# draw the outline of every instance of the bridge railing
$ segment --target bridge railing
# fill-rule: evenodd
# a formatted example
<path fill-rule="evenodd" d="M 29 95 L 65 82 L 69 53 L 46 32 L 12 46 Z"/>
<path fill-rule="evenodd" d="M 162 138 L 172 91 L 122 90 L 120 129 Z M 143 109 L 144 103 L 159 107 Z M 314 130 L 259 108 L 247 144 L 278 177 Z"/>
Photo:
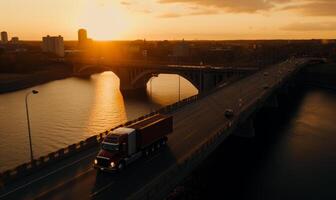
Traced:
<path fill-rule="evenodd" d="M 144 115 L 133 120 L 128 121 L 111 129 L 92 136 L 76 143 L 72 144 L 43 156 L 41 156 L 31 162 L 27 162 L 19 165 L 14 168 L 5 171 L 0 173 L 0 188 L 5 185 L 13 181 L 32 174 L 36 172 L 45 167 L 67 158 L 71 157 L 77 153 L 84 151 L 91 148 L 97 147 L 107 134 L 111 131 L 117 128 L 127 126 L 159 113 L 164 114 L 168 114 L 174 112 L 187 105 L 195 102 L 219 90 L 224 86 L 224 82 L 221 86 L 210 91 L 195 95 L 184 99 L 180 101 L 167 106 L 161 108 L 148 114 Z M 234 82 L 239 79 L 235 77 L 229 80 L 225 84 L 225 86 Z"/>

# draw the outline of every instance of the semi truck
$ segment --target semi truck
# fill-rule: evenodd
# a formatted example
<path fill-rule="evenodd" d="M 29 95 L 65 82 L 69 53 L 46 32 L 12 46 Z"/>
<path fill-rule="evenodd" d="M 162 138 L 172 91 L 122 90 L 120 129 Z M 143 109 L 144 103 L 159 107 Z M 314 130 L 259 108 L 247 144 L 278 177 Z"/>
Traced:
<path fill-rule="evenodd" d="M 124 169 L 128 165 L 142 157 L 147 156 L 160 149 L 166 145 L 168 139 L 167 135 L 173 131 L 173 117 L 160 114 L 155 115 L 125 127 L 121 127 L 109 132 L 102 142 L 101 147 L 99 152 L 94 160 L 94 168 L 100 171 L 119 171 Z"/>

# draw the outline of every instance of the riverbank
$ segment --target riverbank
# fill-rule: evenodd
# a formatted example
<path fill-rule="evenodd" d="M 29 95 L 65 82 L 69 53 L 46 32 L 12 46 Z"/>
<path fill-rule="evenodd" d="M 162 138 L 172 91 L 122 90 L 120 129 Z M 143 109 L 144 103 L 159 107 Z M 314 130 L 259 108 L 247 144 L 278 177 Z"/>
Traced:
<path fill-rule="evenodd" d="M 16 73 L 1 73 L 0 76 L 0 94 L 24 89 L 45 83 L 56 80 L 72 77 L 73 73 L 69 70 L 65 68 L 61 65 L 49 65 L 51 66 L 46 66 L 46 70 L 38 71 L 31 73 L 20 74 Z"/>

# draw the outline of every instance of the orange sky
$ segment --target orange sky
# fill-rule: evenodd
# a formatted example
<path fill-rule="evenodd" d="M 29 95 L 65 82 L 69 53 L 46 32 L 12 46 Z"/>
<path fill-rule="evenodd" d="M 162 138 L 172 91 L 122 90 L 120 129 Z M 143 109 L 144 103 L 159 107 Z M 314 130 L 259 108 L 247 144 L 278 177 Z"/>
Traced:
<path fill-rule="evenodd" d="M 89 36 L 96 40 L 131 40 L 145 38 L 149 40 L 166 39 L 268 39 L 297 39 L 326 38 L 336 38 L 336 0 L 330 0 L 56 0 L 9 0 L 1 2 L 0 23 L 0 28 L 8 32 L 10 37 L 17 36 L 25 40 L 40 40 L 43 35 L 62 35 L 67 40 L 73 40 L 77 38 L 77 29 L 82 28 L 88 29 Z"/>

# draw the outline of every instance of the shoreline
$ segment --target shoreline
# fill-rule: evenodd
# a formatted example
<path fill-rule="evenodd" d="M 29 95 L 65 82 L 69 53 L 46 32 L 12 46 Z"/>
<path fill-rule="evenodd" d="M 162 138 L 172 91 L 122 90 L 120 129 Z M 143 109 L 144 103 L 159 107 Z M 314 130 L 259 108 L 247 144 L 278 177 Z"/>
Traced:
<path fill-rule="evenodd" d="M 81 76 L 79 76 L 71 72 L 62 70 L 51 70 L 53 71 L 47 70 L 49 71 L 40 71 L 28 74 L 0 74 L 0 95 L 17 91 L 44 84 L 52 81 L 75 77 L 86 77 L 91 75 L 93 74 L 88 74 Z"/>
<path fill-rule="evenodd" d="M 17 91 L 25 89 L 57 80 L 60 80 L 73 77 L 90 77 L 93 73 L 76 74 L 69 70 L 61 69 L 57 69 L 47 69 L 43 71 L 38 71 L 33 73 L 25 74 L 20 74 L 0 73 L 0 94 L 3 94 Z M 335 90 L 336 88 L 336 81 L 334 80 L 334 76 L 336 73 L 336 63 L 327 63 L 329 64 L 319 65 L 323 68 L 318 68 L 314 67 L 310 68 L 303 73 L 303 77 L 300 78 L 305 84 L 312 85 L 319 87 L 332 89 Z M 98 71 L 94 73 L 98 73 Z"/>

